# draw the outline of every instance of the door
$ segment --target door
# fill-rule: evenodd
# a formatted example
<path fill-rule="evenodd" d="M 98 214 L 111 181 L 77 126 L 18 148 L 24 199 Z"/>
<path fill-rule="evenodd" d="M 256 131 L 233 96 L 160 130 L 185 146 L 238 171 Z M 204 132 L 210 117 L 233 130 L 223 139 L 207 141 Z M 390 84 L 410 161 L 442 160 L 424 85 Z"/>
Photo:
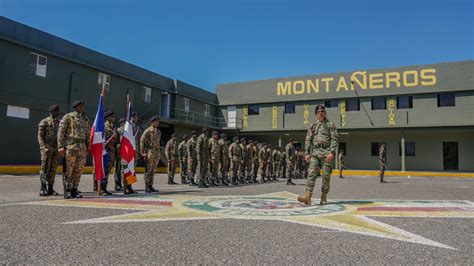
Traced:
<path fill-rule="evenodd" d="M 443 152 L 444 170 L 458 170 L 458 142 L 443 142 Z"/>
<path fill-rule="evenodd" d="M 228 114 L 227 127 L 230 128 L 236 128 L 236 121 L 237 115 L 236 106 L 229 106 L 228 109 Z"/>
<path fill-rule="evenodd" d="M 160 116 L 162 117 L 169 118 L 170 116 L 170 94 L 166 93 L 162 93 L 161 95 Z"/>

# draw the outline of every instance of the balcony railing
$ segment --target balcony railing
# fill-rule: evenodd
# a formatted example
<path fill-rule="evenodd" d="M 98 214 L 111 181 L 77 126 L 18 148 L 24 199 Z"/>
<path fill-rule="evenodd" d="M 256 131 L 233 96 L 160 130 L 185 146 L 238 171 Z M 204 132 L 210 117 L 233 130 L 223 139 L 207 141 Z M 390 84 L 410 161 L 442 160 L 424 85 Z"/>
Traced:
<path fill-rule="evenodd" d="M 221 118 L 213 116 L 205 116 L 204 113 L 200 113 L 191 111 L 186 112 L 184 109 L 174 108 L 170 110 L 168 119 L 175 121 L 198 126 L 214 128 L 222 128 L 226 126 L 226 122 L 224 118 Z"/>

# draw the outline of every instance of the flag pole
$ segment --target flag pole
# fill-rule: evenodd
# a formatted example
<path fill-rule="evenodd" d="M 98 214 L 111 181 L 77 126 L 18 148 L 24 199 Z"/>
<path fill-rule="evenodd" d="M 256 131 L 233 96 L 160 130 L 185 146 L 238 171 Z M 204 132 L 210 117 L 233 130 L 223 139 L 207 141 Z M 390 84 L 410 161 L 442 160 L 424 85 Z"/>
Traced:
<path fill-rule="evenodd" d="M 102 89 L 100 95 L 101 97 L 102 95 L 102 103 L 104 106 L 105 96 L 105 84 L 102 84 Z M 98 196 L 102 195 L 101 194 L 101 182 L 102 178 L 106 177 L 105 176 L 100 179 L 101 180 L 97 179 L 98 186 L 97 195 Z M 104 165 L 103 169 L 105 167 Z M 105 169 L 104 170 L 105 172 Z"/>

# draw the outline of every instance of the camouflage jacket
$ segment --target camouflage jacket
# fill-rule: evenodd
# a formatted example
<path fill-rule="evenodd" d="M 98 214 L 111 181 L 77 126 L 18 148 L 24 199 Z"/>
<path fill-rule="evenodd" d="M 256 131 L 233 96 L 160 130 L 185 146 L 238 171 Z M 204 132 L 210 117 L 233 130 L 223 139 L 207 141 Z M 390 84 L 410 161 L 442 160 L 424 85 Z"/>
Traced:
<path fill-rule="evenodd" d="M 160 149 L 160 146 L 161 132 L 159 129 L 155 128 L 152 125 L 145 130 L 140 139 L 140 152 L 142 153 L 146 153 L 150 152 L 159 153 Z"/>
<path fill-rule="evenodd" d="M 249 162 L 253 161 L 253 155 L 254 157 L 253 150 L 253 146 L 252 144 L 248 144 L 246 147 L 246 151 L 248 160 Z"/>
<path fill-rule="evenodd" d="M 219 162 L 220 153 L 220 149 L 219 140 L 216 139 L 211 137 L 208 142 L 209 150 L 210 160 Z"/>
<path fill-rule="evenodd" d="M 223 162 L 223 160 L 228 160 L 229 158 L 229 154 L 228 152 L 229 148 L 225 140 L 224 139 L 220 139 L 219 141 L 220 149 L 220 154 L 219 158 L 220 162 Z"/>
<path fill-rule="evenodd" d="M 272 155 L 273 161 L 273 162 L 278 163 L 282 162 L 281 161 L 281 159 L 282 155 L 280 151 L 276 150 L 274 150 Z"/>
<path fill-rule="evenodd" d="M 339 153 L 339 157 L 338 160 L 340 164 L 343 164 L 344 162 L 345 156 L 341 153 Z"/>
<path fill-rule="evenodd" d="M 331 153 L 335 153 L 338 143 L 338 133 L 335 124 L 326 119 L 325 121 L 321 122 L 318 120 L 314 122 L 307 132 L 305 142 L 305 154 L 313 156 L 324 157 Z"/>
<path fill-rule="evenodd" d="M 187 142 L 187 151 L 188 159 L 197 159 L 196 142 L 196 138 L 191 137 Z"/>
<path fill-rule="evenodd" d="M 252 157 L 254 162 L 258 162 L 259 158 L 259 151 L 257 145 L 253 145 L 252 150 Z"/>
<path fill-rule="evenodd" d="M 109 121 L 105 121 L 105 144 L 106 142 L 105 148 L 108 153 L 118 153 L 119 136 L 114 127 Z"/>
<path fill-rule="evenodd" d="M 57 138 L 59 126 L 59 119 L 54 119 L 50 114 L 50 116 L 40 121 L 38 125 L 38 142 L 41 150 L 44 151 L 56 151 L 58 143 L 57 142 Z"/>
<path fill-rule="evenodd" d="M 296 160 L 295 148 L 293 144 L 292 143 L 288 143 L 285 148 L 286 156 L 287 161 L 295 162 Z"/>
<path fill-rule="evenodd" d="M 90 124 L 89 120 L 85 114 L 79 114 L 75 111 L 70 113 L 65 114 L 61 120 L 59 125 L 57 141 L 58 141 L 58 148 L 65 148 L 70 145 L 85 144 L 88 148 L 90 139 Z"/>
<path fill-rule="evenodd" d="M 178 156 L 181 161 L 183 161 L 187 160 L 188 153 L 187 148 L 187 141 L 185 140 L 183 140 L 179 143 L 178 148 Z"/>
<path fill-rule="evenodd" d="M 259 161 L 267 162 L 268 160 L 269 155 L 266 148 L 262 148 L 262 150 L 261 148 L 258 154 Z"/>
<path fill-rule="evenodd" d="M 134 123 L 130 123 L 132 124 L 133 133 L 135 138 L 135 145 L 137 150 L 136 151 L 137 154 L 140 154 L 140 143 L 142 134 L 142 130 L 141 127 Z M 122 129 L 122 134 L 120 136 L 124 135 L 123 134 L 123 127 Z"/>
<path fill-rule="evenodd" d="M 240 143 L 241 155 L 242 160 L 247 160 L 248 158 L 248 156 L 246 146 L 242 143 Z"/>
<path fill-rule="evenodd" d="M 386 159 L 386 152 L 385 148 L 380 147 L 379 152 L 379 163 L 381 164 L 385 164 L 387 160 Z"/>
<path fill-rule="evenodd" d="M 173 160 L 177 160 L 178 158 L 178 146 L 176 141 L 172 139 L 170 139 L 167 143 L 165 149 L 165 155 L 168 161 Z"/>
<path fill-rule="evenodd" d="M 229 157 L 234 161 L 240 161 L 242 157 L 241 147 L 239 143 L 234 142 L 230 145 L 229 150 Z"/>
<path fill-rule="evenodd" d="M 205 135 L 207 134 L 202 133 L 197 139 L 196 143 L 196 147 L 197 155 L 198 160 L 200 160 L 204 161 L 209 159 L 209 152 L 208 137 Z"/>

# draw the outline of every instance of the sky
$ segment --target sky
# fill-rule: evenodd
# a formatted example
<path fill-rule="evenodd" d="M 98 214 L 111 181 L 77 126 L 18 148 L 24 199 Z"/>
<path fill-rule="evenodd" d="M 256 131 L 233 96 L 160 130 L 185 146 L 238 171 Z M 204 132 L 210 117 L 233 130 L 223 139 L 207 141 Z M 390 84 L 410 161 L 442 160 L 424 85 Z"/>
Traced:
<path fill-rule="evenodd" d="M 474 56 L 474 0 L 351 0 L 316 1 L 290 0 L 123 0 L 114 1 L 108 0 L 0 0 L 0 15 L 139 66 L 174 79 L 178 79 L 213 92 L 217 84 L 305 75 L 468 60 L 472 60 Z"/>

